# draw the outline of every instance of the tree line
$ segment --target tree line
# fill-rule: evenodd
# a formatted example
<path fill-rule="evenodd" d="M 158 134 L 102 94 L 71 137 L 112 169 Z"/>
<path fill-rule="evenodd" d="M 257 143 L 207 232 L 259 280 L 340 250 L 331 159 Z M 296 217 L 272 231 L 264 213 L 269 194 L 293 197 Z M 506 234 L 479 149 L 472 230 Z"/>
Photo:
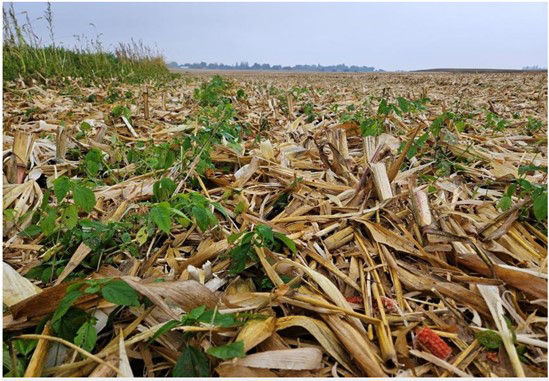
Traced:
<path fill-rule="evenodd" d="M 231 65 L 216 63 L 205 63 L 207 62 L 178 64 L 179 63 L 173 61 L 167 64 L 171 67 L 186 69 L 201 69 L 224 70 L 259 70 L 268 71 L 305 71 L 328 72 L 379 72 L 384 70 L 369 66 L 358 66 L 354 65 L 348 66 L 344 64 L 332 65 L 317 65 L 301 64 L 290 66 L 275 65 L 254 63 L 253 65 L 249 65 L 248 62 L 242 62 Z"/>

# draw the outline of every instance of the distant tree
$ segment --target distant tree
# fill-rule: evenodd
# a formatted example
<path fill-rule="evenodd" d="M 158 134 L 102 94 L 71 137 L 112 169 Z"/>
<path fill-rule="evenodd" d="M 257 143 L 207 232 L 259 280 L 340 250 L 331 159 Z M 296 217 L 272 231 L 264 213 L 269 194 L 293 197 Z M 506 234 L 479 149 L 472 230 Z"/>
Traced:
<path fill-rule="evenodd" d="M 247 62 L 243 61 L 232 65 L 228 65 L 220 63 L 211 63 L 207 64 L 206 62 L 194 63 L 188 63 L 178 66 L 194 69 L 228 70 L 265 70 L 288 71 L 296 71 L 305 72 L 309 71 L 316 72 L 366 72 L 383 71 L 383 70 L 368 66 L 360 66 L 354 65 L 348 66 L 344 64 L 330 65 L 325 66 L 318 64 L 299 64 L 292 66 L 271 65 L 268 63 L 254 63 L 251 67 Z M 168 66 L 173 64 L 177 66 L 177 62 L 171 62 Z M 531 69 L 523 69 L 527 71 Z"/>

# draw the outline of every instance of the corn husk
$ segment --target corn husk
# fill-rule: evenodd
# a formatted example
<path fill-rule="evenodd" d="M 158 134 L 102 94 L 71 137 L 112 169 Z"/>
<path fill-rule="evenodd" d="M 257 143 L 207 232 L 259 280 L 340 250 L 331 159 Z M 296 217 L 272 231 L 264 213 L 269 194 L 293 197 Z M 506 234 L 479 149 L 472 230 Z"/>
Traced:
<path fill-rule="evenodd" d="M 306 370 L 304 369 L 317 369 L 321 367 L 322 353 L 318 348 L 297 348 L 295 349 L 267 351 L 249 355 L 236 361 L 236 365 L 258 368 L 277 369 Z"/>
<path fill-rule="evenodd" d="M 120 342 L 119 343 L 119 353 L 118 355 L 119 359 L 119 363 L 118 367 L 120 370 L 118 377 L 127 377 L 132 378 L 134 377 L 132 371 L 127 354 L 126 353 L 126 347 L 125 347 L 123 335 L 120 335 L 119 338 Z"/>
<path fill-rule="evenodd" d="M 18 273 L 7 263 L 3 262 L 3 303 L 9 307 L 14 305 L 21 301 L 38 294 L 41 290 L 41 289 L 33 284 L 26 278 L 25 278 Z"/>

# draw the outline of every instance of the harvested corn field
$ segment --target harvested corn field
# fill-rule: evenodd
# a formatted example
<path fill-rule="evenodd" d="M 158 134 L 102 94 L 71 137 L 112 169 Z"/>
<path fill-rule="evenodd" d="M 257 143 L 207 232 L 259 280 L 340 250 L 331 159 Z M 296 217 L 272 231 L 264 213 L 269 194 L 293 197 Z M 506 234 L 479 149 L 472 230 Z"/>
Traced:
<path fill-rule="evenodd" d="M 267 377 L 440 377 L 547 376 L 547 73 L 456 74 L 442 73 L 298 74 L 185 72 L 170 81 L 133 85 L 113 81 L 51 80 L 47 82 L 15 81 L 4 84 L 3 197 L 3 233 L 4 375 L 56 377 L 119 376 L 154 377 L 176 376 Z"/>

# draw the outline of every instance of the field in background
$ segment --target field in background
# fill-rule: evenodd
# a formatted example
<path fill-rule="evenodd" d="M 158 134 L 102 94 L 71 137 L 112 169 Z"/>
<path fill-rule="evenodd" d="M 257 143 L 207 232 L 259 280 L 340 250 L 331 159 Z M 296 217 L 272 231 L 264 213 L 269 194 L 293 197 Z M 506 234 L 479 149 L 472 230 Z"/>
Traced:
<path fill-rule="evenodd" d="M 97 81 L 91 68 L 89 80 L 52 75 L 51 80 L 32 78 L 4 82 L 3 238 L 4 306 L 3 329 L 4 376 L 35 376 L 259 377 L 404 376 L 545 377 L 547 371 L 547 73 L 411 73 L 323 74 L 191 71 L 158 81 L 143 75 L 143 85 L 110 74 Z M 505 304 L 505 317 L 492 312 L 493 305 Z M 104 361 L 90 360 L 90 352 Z"/>

